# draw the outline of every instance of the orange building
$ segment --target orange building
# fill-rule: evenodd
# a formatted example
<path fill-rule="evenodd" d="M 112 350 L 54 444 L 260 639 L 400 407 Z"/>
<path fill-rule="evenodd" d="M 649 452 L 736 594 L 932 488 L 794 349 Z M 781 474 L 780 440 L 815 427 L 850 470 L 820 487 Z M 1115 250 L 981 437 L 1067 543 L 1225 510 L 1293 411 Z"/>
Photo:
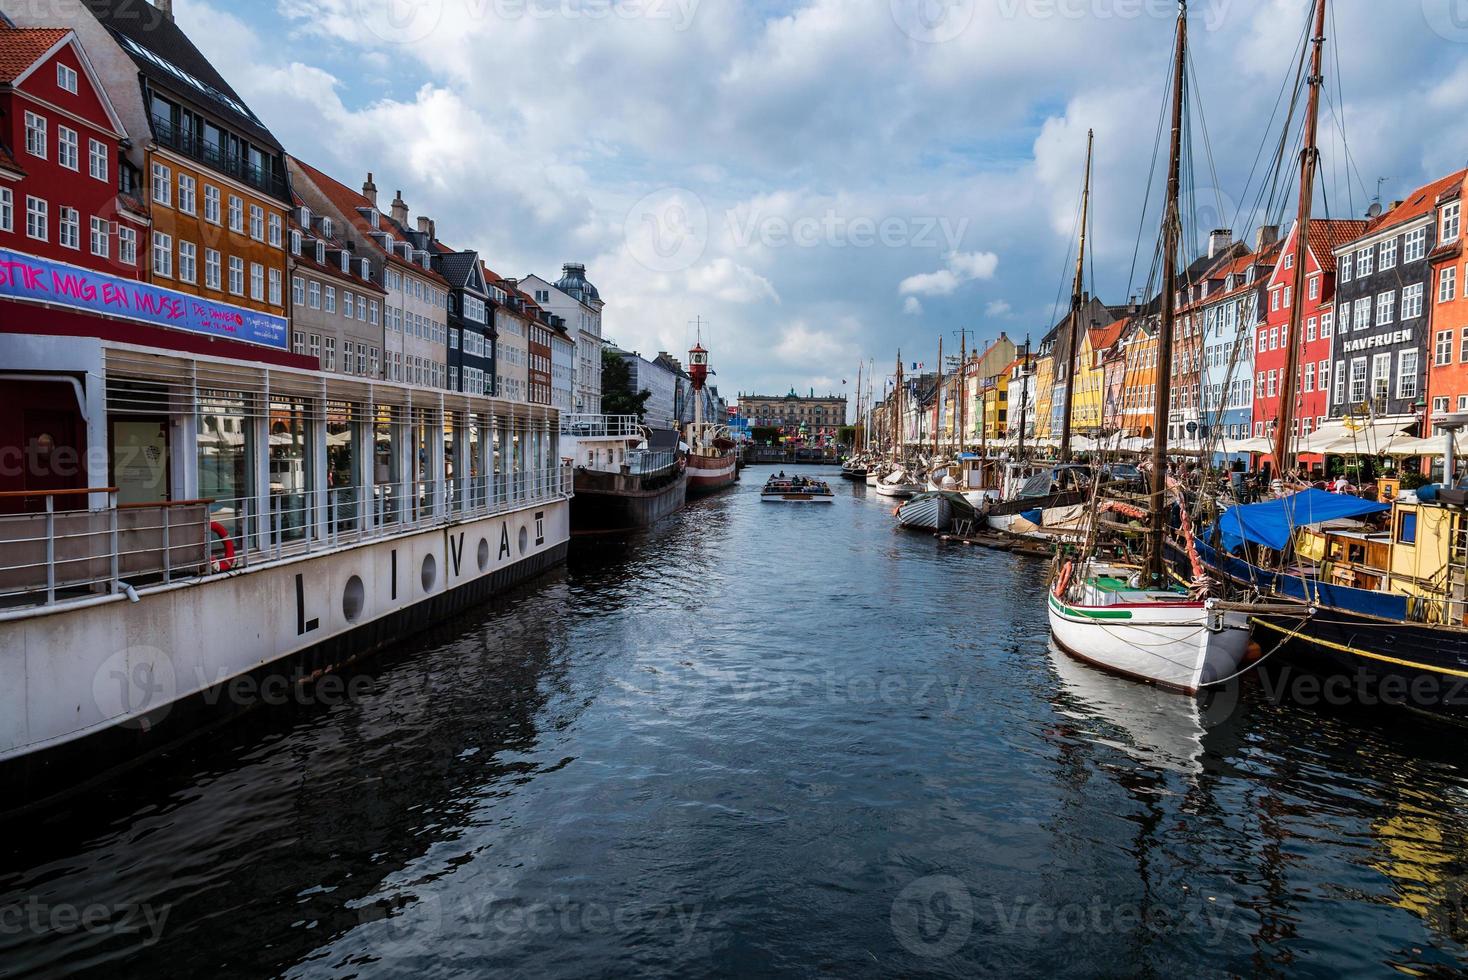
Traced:
<path fill-rule="evenodd" d="M 1428 367 L 1429 426 L 1433 415 L 1451 412 L 1468 412 L 1468 288 L 1468 269 L 1462 247 L 1462 198 L 1466 178 L 1441 194 L 1437 201 L 1437 246 L 1429 256 L 1432 271 L 1429 290 L 1431 315 L 1429 332 Z"/>
<path fill-rule="evenodd" d="M 1156 399 L 1158 336 L 1156 317 L 1149 315 L 1132 316 L 1120 341 L 1124 354 L 1124 375 L 1121 387 L 1120 427 L 1125 437 L 1150 439 L 1154 432 L 1153 428 Z"/>

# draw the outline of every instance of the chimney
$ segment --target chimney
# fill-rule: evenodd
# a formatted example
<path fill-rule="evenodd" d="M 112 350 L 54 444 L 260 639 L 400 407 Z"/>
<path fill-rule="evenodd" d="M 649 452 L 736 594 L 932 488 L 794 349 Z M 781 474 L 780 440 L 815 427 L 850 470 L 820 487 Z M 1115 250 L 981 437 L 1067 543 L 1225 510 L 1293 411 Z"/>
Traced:
<path fill-rule="evenodd" d="M 1216 257 L 1225 250 L 1233 243 L 1231 229 L 1216 229 L 1209 234 L 1208 257 L 1211 259 Z"/>
<path fill-rule="evenodd" d="M 378 188 L 374 181 L 374 175 L 369 171 L 366 182 L 362 185 L 362 194 L 370 203 L 373 208 L 377 208 L 378 198 Z"/>
<path fill-rule="evenodd" d="M 1402 200 L 1393 201 L 1388 209 L 1389 212 L 1394 211 L 1401 206 L 1405 202 Z"/>
<path fill-rule="evenodd" d="M 401 191 L 398 190 L 391 206 L 391 216 L 393 220 L 403 227 L 408 227 L 409 223 L 409 210 L 406 204 L 402 198 Z"/>
<path fill-rule="evenodd" d="M 1266 248 L 1278 242 L 1280 229 L 1278 225 L 1261 225 L 1258 230 L 1256 240 L 1256 251 L 1262 251 Z"/>
<path fill-rule="evenodd" d="M 153 0 L 153 4 L 160 14 L 170 22 L 174 20 L 173 5 L 173 0 Z"/>

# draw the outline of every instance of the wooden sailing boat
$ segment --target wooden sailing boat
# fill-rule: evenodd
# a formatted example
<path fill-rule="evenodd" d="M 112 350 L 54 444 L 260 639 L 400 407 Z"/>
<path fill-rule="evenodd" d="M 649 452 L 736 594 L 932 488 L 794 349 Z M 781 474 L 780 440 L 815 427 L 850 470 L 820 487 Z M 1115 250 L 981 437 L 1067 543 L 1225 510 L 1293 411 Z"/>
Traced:
<path fill-rule="evenodd" d="M 1180 0 L 1172 84 L 1172 122 L 1167 197 L 1163 213 L 1163 272 L 1157 384 L 1146 566 L 1141 568 L 1098 560 L 1091 552 L 1063 565 L 1046 599 L 1052 635 L 1061 651 L 1104 669 L 1148 683 L 1188 693 L 1235 675 L 1243 662 L 1250 636 L 1246 613 L 1220 607 L 1215 600 L 1196 601 L 1187 591 L 1169 586 L 1166 566 L 1164 518 L 1170 491 L 1167 474 L 1167 444 L 1173 335 L 1177 301 L 1177 256 L 1181 235 L 1179 208 L 1184 86 L 1187 47 L 1186 0 Z"/>

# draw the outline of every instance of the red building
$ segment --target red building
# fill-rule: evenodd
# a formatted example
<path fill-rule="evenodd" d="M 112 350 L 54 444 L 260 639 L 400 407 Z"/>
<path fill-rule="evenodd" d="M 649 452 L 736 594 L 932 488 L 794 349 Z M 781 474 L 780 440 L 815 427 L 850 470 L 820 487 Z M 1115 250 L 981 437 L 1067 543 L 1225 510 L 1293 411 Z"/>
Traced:
<path fill-rule="evenodd" d="M 54 28 L 15 29 L 0 24 L 0 249 L 25 253 L 130 279 L 142 279 L 149 217 L 141 202 L 119 194 L 119 167 L 127 165 L 120 145 L 128 136 L 73 30 Z"/>
<path fill-rule="evenodd" d="M 1361 220 L 1312 220 L 1306 250 L 1306 292 L 1303 305 L 1303 339 L 1296 385 L 1295 434 L 1306 435 L 1321 428 L 1329 414 L 1329 399 L 1336 271 L 1333 250 L 1361 235 L 1368 222 Z M 1265 290 L 1265 314 L 1255 336 L 1253 436 L 1271 439 L 1279 416 L 1295 275 L 1294 262 L 1298 222 L 1291 229 Z M 1303 453 L 1300 458 L 1303 463 L 1324 463 L 1320 454 Z"/>

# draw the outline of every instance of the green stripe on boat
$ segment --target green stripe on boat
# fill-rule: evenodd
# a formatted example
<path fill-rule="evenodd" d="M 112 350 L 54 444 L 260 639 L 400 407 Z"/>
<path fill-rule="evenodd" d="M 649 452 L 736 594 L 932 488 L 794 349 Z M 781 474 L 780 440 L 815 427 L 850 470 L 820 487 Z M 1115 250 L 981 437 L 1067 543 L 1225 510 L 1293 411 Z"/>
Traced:
<path fill-rule="evenodd" d="M 1115 620 L 1128 620 L 1132 618 L 1132 612 L 1124 610 L 1108 610 L 1100 609 L 1096 610 L 1080 609 L 1062 604 L 1052 593 L 1049 598 L 1052 605 L 1063 614 L 1094 619 Z"/>

